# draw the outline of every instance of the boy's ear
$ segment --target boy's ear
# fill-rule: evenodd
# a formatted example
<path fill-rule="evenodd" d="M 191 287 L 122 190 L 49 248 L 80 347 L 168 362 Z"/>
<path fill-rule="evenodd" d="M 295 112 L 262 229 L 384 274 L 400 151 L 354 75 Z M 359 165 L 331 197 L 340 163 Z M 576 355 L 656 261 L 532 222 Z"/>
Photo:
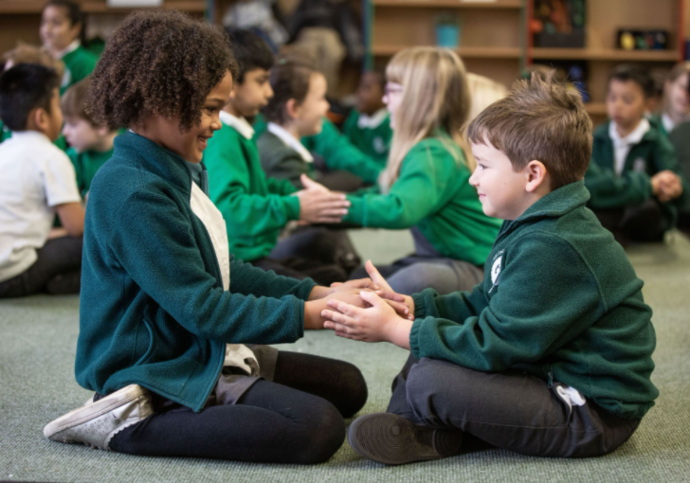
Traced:
<path fill-rule="evenodd" d="M 300 109 L 300 105 L 298 104 L 296 99 L 292 98 L 287 101 L 287 102 L 285 106 L 286 112 L 288 116 L 292 119 L 294 119 L 299 116 Z"/>
<path fill-rule="evenodd" d="M 534 193 L 541 187 L 546 186 L 545 183 L 547 183 L 548 172 L 544 164 L 540 161 L 536 160 L 532 160 L 525 166 L 526 184 L 525 188 L 527 192 Z"/>
<path fill-rule="evenodd" d="M 27 129 L 32 130 L 36 130 L 44 133 L 49 130 L 49 117 L 47 112 L 44 108 L 38 107 L 31 111 L 27 119 Z"/>

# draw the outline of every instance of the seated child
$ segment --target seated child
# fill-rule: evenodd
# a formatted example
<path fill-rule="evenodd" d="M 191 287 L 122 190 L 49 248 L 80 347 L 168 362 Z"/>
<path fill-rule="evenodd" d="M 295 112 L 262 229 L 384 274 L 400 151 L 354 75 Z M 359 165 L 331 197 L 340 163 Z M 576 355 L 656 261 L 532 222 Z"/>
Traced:
<path fill-rule="evenodd" d="M 106 127 L 96 125 L 85 109 L 88 91 L 91 83 L 90 78 L 86 78 L 66 90 L 61 100 L 61 105 L 65 121 L 63 133 L 71 147 L 67 150 L 67 154 L 72 162 L 76 172 L 77 185 L 83 199 L 87 194 L 96 171 L 113 156 L 114 138 L 118 135 L 118 130 L 111 130 Z"/>
<path fill-rule="evenodd" d="M 662 110 L 659 114 L 655 114 L 650 118 L 665 134 L 670 135 L 677 126 L 684 122 L 690 121 L 690 98 L 688 94 L 690 71 L 690 62 L 685 61 L 678 64 L 672 69 L 666 78 L 663 85 L 663 97 L 661 103 Z"/>
<path fill-rule="evenodd" d="M 506 220 L 486 263 L 484 282 L 470 291 L 441 295 L 430 289 L 405 298 L 415 321 L 407 320 L 390 311 L 376 294 L 361 293 L 372 308 L 362 309 L 332 300 L 323 315 L 330 320 L 325 325 L 344 337 L 366 341 L 387 341 L 410 350 L 410 359 L 393 383 L 393 393 L 387 412 L 362 416 L 351 424 L 348 434 L 349 443 L 360 455 L 389 465 L 447 457 L 461 452 L 463 433 L 503 449 L 534 456 L 573 457 L 599 456 L 615 450 L 630 438 L 659 393 L 649 378 L 654 367 L 651 356 L 656 343 L 650 308 L 643 302 L 642 285 L 622 248 L 586 206 L 589 195 L 582 180 L 591 157 L 591 121 L 578 94 L 534 76 L 529 84 L 521 80 L 506 98 L 485 109 L 470 125 L 468 134 L 478 165 L 470 181 L 477 189 L 485 214 Z M 371 265 L 367 266 L 374 282 L 388 293 L 385 282 Z"/>
<path fill-rule="evenodd" d="M 303 137 L 299 140 L 309 151 L 321 157 L 327 168 L 332 171 L 347 171 L 356 175 L 367 185 L 375 184 L 382 169 L 381 165 L 354 146 L 327 117 L 323 117 L 322 122 L 322 129 L 317 135 Z M 255 132 L 254 139 L 258 140 L 267 129 L 267 123 L 264 115 L 260 113 L 251 121 Z"/>
<path fill-rule="evenodd" d="M 230 250 L 236 257 L 257 267 L 300 280 L 308 276 L 325 285 L 346 280 L 349 273 L 337 264 L 335 249 L 336 244 L 328 230 L 311 228 L 309 233 L 299 233 L 300 240 L 310 236 L 315 239 L 308 259 L 293 257 L 278 259 L 271 257 L 271 253 L 276 247 L 281 230 L 293 219 L 309 223 L 339 222 L 347 210 L 349 203 L 342 194 L 336 194 L 309 180 L 304 181 L 314 186 L 299 191 L 287 180 L 268 179 L 262 169 L 252 127 L 246 119 L 254 117 L 273 95 L 268 76 L 274 62 L 273 54 L 266 42 L 249 30 L 236 30 L 232 32 L 230 45 L 240 66 L 240 72 L 234 84 L 229 103 L 220 111 L 221 128 L 209 141 L 204 156 L 204 162 L 209 173 L 209 187 L 210 197 L 225 219 Z"/>
<path fill-rule="evenodd" d="M 74 170 L 66 154 L 53 144 L 59 135 L 63 119 L 59 103 L 59 78 L 53 69 L 37 64 L 19 64 L 4 72 L 0 78 L 0 116 L 12 132 L 12 137 L 0 145 L 0 218 L 0 298 L 25 296 L 44 291 L 54 294 L 79 293 L 84 212 L 76 185 Z M 50 232 L 56 213 L 64 229 Z"/>
<path fill-rule="evenodd" d="M 352 206 L 343 220 L 363 226 L 390 229 L 411 229 L 415 242 L 415 253 L 380 269 L 396 291 L 411 293 L 430 287 L 443 294 L 459 290 L 469 290 L 483 279 L 482 267 L 498 233 L 500 222 L 485 215 L 474 189 L 468 182 L 471 174 L 470 162 L 461 146 L 461 130 L 466 122 L 470 104 L 468 87 L 464 67 L 458 56 L 448 49 L 420 47 L 400 51 L 389 63 L 386 73 L 387 81 L 385 101 L 391 114 L 391 124 L 394 134 L 388 163 L 377 188 L 349 195 Z M 359 271 L 354 271 L 353 279 L 365 275 Z"/>
<path fill-rule="evenodd" d="M 4 70 L 8 70 L 12 67 L 19 64 L 37 64 L 45 66 L 54 70 L 60 79 L 63 77 L 65 67 L 62 61 L 54 59 L 45 48 L 39 47 L 31 46 L 20 41 L 16 48 L 5 53 L 2 58 L 4 62 Z M 11 132 L 0 119 L 0 143 L 11 137 Z M 64 136 L 60 135 L 60 137 L 55 141 L 55 145 L 63 150 L 67 150 L 67 144 Z"/>
<path fill-rule="evenodd" d="M 690 180 L 690 120 L 679 125 L 670 133 L 669 137 L 678 155 L 679 167 L 685 180 Z M 678 206 L 678 218 L 677 227 L 686 234 L 690 236 L 690 196 L 687 196 L 684 204 Z M 690 93 L 687 94 L 690 98 Z"/>
<path fill-rule="evenodd" d="M 302 337 L 305 328 L 322 328 L 321 310 L 326 307 L 325 296 L 356 302 L 362 281 L 334 288 L 319 287 L 309 279 L 301 281 L 275 275 L 230 258 L 224 219 L 208 197 L 208 177 L 201 160 L 209 139 L 221 128 L 219 113 L 229 100 L 237 67 L 221 27 L 195 21 L 177 11 L 148 11 L 130 15 L 113 34 L 92 77 L 87 111 L 98 125 L 131 130 L 117 137 L 113 157 L 98 171 L 91 186 L 84 238 L 83 289 L 80 302 L 80 327 L 75 366 L 77 383 L 97 393 L 87 404 L 48 424 L 43 432 L 48 439 L 138 455 L 217 458 L 243 461 L 305 464 L 326 461 L 342 444 L 345 433 L 344 418 L 354 415 L 366 401 L 366 385 L 358 368 L 344 362 L 252 344 L 287 343 Z"/>
<path fill-rule="evenodd" d="M 55 59 L 61 60 L 66 65 L 60 88 L 61 96 L 67 88 L 85 78 L 93 71 L 98 60 L 97 56 L 84 47 L 85 37 L 85 25 L 84 16 L 78 4 L 71 0 L 49 0 L 42 9 L 41 25 L 39 33 L 44 46 Z"/>
<path fill-rule="evenodd" d="M 385 83 L 385 74 L 375 71 L 367 71 L 362 76 L 357 92 L 357 103 L 355 107 L 347 118 L 343 126 L 343 132 L 350 142 L 364 153 L 381 164 L 381 168 L 385 168 L 388 157 L 392 135 L 392 131 L 390 127 L 390 115 L 383 100 Z"/>
<path fill-rule="evenodd" d="M 662 241 L 665 232 L 674 226 L 678 206 L 690 195 L 687 181 L 680 175 L 676 154 L 667 136 L 645 117 L 647 98 L 653 93 L 653 82 L 650 76 L 639 67 L 623 65 L 616 68 L 609 77 L 606 105 L 610 120 L 596 129 L 593 141 L 592 159 L 584 181 L 591 195 L 589 206 L 593 209 L 603 226 L 611 231 L 619 242 L 625 245 L 631 241 Z"/>
<path fill-rule="evenodd" d="M 316 168 L 313 154 L 300 142 L 301 137 L 317 135 L 322 129 L 323 119 L 329 108 L 329 104 L 325 97 L 327 85 L 325 77 L 304 60 L 282 58 L 271 71 L 270 82 L 274 95 L 262 111 L 268 122 L 267 131 L 259 137 L 257 143 L 262 167 L 268 177 L 288 180 L 297 188 L 304 188 L 300 179 L 302 175 L 306 175 L 330 189 L 338 191 L 353 191 L 363 186 L 363 180 L 350 172 L 340 170 L 328 172 L 323 172 L 326 167 Z"/>

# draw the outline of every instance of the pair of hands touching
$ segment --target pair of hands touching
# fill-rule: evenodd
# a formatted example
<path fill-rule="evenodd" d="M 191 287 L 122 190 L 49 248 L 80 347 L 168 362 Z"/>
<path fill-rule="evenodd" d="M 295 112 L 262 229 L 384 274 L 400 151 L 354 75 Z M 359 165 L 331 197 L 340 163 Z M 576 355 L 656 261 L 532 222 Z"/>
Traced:
<path fill-rule="evenodd" d="M 337 223 L 341 222 L 343 216 L 347 215 L 350 203 L 346 198 L 346 194 L 331 191 L 324 186 L 312 180 L 304 174 L 299 179 L 305 188 L 293 194 L 300 199 L 300 212 L 299 217 L 300 223 L 306 224 L 323 223 Z"/>
<path fill-rule="evenodd" d="M 414 302 L 410 296 L 399 294 L 394 291 L 369 260 L 365 266 L 370 278 L 349 281 L 349 282 L 333 284 L 330 289 L 321 286 L 322 293 L 312 293 L 313 297 L 323 296 L 305 305 L 305 328 L 324 328 L 334 330 L 337 336 L 368 342 L 376 342 L 387 341 L 409 350 L 409 336 L 415 311 Z M 308 304 L 318 302 L 312 309 L 320 308 L 319 323 L 312 327 L 308 327 Z"/>
<path fill-rule="evenodd" d="M 682 194 L 683 190 L 682 184 L 679 176 L 671 170 L 665 170 L 654 175 L 651 179 L 652 188 L 654 195 L 656 195 L 660 202 L 667 202 L 679 197 Z"/>

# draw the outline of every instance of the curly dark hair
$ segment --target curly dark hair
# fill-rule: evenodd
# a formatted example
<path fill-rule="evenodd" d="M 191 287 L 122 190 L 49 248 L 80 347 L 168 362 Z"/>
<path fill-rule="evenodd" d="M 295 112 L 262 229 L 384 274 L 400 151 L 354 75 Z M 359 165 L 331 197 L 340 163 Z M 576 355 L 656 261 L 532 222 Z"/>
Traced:
<path fill-rule="evenodd" d="M 158 115 L 168 117 L 179 116 L 181 133 L 200 123 L 202 109 L 206 99 L 213 87 L 219 83 L 228 71 L 236 78 L 238 67 L 229 45 L 228 39 L 221 27 L 197 21 L 177 11 L 147 11 L 132 14 L 126 18 L 110 39 L 92 75 L 92 82 L 87 101 L 87 111 L 96 123 L 114 129 L 139 126 L 148 117 Z"/>

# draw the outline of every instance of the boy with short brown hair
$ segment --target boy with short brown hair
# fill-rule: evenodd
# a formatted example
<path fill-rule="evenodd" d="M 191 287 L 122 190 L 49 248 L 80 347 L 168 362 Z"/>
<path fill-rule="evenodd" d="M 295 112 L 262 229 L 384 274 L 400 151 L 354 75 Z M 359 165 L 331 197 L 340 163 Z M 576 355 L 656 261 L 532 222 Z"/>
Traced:
<path fill-rule="evenodd" d="M 366 415 L 351 423 L 348 438 L 356 452 L 382 463 L 395 464 L 446 457 L 459 453 L 464 432 L 498 447 L 536 456 L 578 457 L 603 455 L 616 449 L 631 436 L 659 393 L 649 378 L 654 366 L 651 356 L 656 343 L 650 308 L 643 302 L 642 286 L 623 250 L 585 205 L 590 196 L 582 181 L 590 158 L 591 122 L 578 95 L 563 86 L 535 77 L 517 84 L 508 97 L 491 105 L 472 122 L 468 132 L 477 167 L 469 182 L 477 189 L 485 214 L 506 220 L 487 260 L 484 281 L 469 292 L 458 292 L 442 296 L 430 289 L 404 298 L 415 321 L 396 316 L 376 294 L 360 294 L 371 307 L 364 309 L 333 300 L 322 314 L 330 321 L 325 324 L 340 336 L 365 341 L 388 341 L 411 351 L 410 359 L 396 379 L 387 413 Z M 372 265 L 367 270 L 388 299 L 397 297 Z"/>

